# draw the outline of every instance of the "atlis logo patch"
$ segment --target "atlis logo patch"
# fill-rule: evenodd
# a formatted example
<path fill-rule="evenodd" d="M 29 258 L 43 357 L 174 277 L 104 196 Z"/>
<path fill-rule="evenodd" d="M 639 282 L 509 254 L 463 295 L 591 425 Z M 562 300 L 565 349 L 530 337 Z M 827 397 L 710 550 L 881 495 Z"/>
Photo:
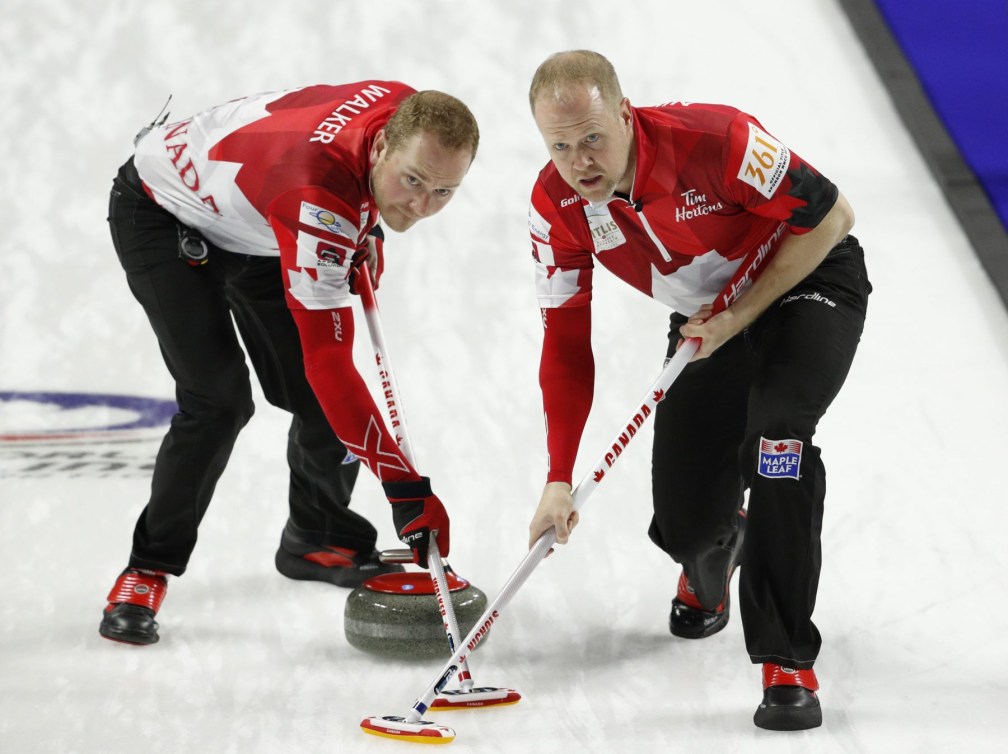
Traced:
<path fill-rule="evenodd" d="M 788 478 L 799 479 L 799 472 L 803 443 L 795 439 L 771 440 L 761 437 L 758 464 L 758 475 L 773 479 Z"/>

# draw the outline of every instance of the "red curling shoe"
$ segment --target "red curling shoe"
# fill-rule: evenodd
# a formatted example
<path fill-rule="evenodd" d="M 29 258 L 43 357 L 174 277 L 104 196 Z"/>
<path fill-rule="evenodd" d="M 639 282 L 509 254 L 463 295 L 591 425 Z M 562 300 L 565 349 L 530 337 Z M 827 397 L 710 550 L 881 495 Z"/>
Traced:
<path fill-rule="evenodd" d="M 813 669 L 801 670 L 770 663 L 763 663 L 763 700 L 754 714 L 754 724 L 760 728 L 783 731 L 808 729 L 818 727 L 822 724 L 822 712 L 816 692 L 820 687 Z"/>
<path fill-rule="evenodd" d="M 404 572 L 403 565 L 381 562 L 378 551 L 373 548 L 368 551 L 359 551 L 343 547 L 316 544 L 303 539 L 289 523 L 283 531 L 280 544 L 275 557 L 275 566 L 279 573 L 291 579 L 326 582 L 342 587 L 355 588 L 361 586 L 365 580 L 383 574 Z"/>
<path fill-rule="evenodd" d="M 739 515 L 738 528 L 731 546 L 731 555 L 724 578 L 723 600 L 713 609 L 707 609 L 701 604 L 689 582 L 685 569 L 681 573 L 677 587 L 677 595 L 672 601 L 669 623 L 670 632 L 677 637 L 691 639 L 699 639 L 708 637 L 722 630 L 728 624 L 730 601 L 730 582 L 740 560 L 745 533 L 746 521 L 746 510 L 740 510 Z"/>
<path fill-rule="evenodd" d="M 145 645 L 156 643 L 159 639 L 157 631 L 158 625 L 154 618 L 166 594 L 167 586 L 167 574 L 162 571 L 128 568 L 119 576 L 107 598 L 109 603 L 105 609 L 99 629 L 100 635 L 111 640 L 130 644 Z"/>

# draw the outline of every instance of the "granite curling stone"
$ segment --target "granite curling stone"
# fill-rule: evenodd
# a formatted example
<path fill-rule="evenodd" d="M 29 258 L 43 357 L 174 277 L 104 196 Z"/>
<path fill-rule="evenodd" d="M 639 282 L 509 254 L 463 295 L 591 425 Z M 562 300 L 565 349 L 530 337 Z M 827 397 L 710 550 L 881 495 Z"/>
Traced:
<path fill-rule="evenodd" d="M 367 653 L 395 659 L 448 659 L 451 655 L 442 616 L 438 606 L 432 579 L 427 571 L 383 574 L 369 579 L 348 596 L 344 613 L 344 628 L 347 639 L 352 646 Z M 445 576 L 461 635 L 457 640 L 465 637 L 485 610 L 488 600 L 483 592 L 448 570 Z"/>

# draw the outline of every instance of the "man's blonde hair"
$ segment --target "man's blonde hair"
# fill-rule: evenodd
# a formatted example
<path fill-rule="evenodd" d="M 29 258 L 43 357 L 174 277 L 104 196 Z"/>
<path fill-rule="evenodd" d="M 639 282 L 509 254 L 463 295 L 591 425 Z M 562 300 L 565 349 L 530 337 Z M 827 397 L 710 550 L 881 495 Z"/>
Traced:
<path fill-rule="evenodd" d="M 590 87 L 597 87 L 604 103 L 611 106 L 619 104 L 624 99 L 616 72 L 610 61 L 599 53 L 587 50 L 573 50 L 553 54 L 542 63 L 535 72 L 529 89 L 529 104 L 534 115 L 536 102 L 543 96 L 560 96 L 564 89 L 573 84 L 584 84 Z"/>
<path fill-rule="evenodd" d="M 417 133 L 429 133 L 435 135 L 442 147 L 452 150 L 468 149 L 471 153 L 471 159 L 475 157 L 479 141 L 479 129 L 474 116 L 467 106 L 455 97 L 435 90 L 423 90 L 404 99 L 385 126 L 386 141 L 390 153 L 402 148 L 405 143 Z"/>

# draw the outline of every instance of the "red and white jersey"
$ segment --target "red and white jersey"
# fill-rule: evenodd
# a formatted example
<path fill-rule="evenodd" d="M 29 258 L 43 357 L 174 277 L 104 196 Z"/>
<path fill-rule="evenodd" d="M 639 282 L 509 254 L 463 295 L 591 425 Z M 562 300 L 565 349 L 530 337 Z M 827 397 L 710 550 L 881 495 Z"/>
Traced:
<path fill-rule="evenodd" d="M 677 103 L 654 108 L 633 108 L 636 143 L 636 169 L 631 195 L 593 206 L 565 183 L 551 162 L 541 172 L 532 193 L 529 222 L 534 257 L 537 263 L 537 292 L 541 308 L 584 305 L 590 300 L 594 260 L 640 291 L 687 315 L 715 298 L 750 251 L 760 246 L 771 252 L 787 232 L 801 233 L 815 227 L 836 201 L 837 188 L 769 133 L 752 117 L 729 106 Z"/>
<path fill-rule="evenodd" d="M 339 86 L 318 85 L 295 90 L 254 95 L 206 110 L 188 119 L 154 128 L 138 142 L 134 158 L 137 171 L 154 200 L 186 225 L 197 230 L 221 249 L 249 255 L 283 256 L 293 306 L 332 308 L 350 302 L 346 279 L 350 257 L 378 218 L 368 183 L 370 150 L 375 136 L 412 88 L 398 82 L 367 81 Z"/>
<path fill-rule="evenodd" d="M 300 333 L 306 375 L 337 437 L 383 481 L 419 478 L 399 449 L 353 360 L 354 321 L 348 280 L 353 254 L 366 243 L 366 235 L 380 219 L 369 184 L 371 147 L 401 101 L 416 91 L 400 82 L 372 80 L 337 86 L 322 85 L 246 97 L 153 129 L 138 142 L 133 161 L 149 195 L 162 207 L 217 246 L 232 253 L 280 257 L 287 300 Z"/>
<path fill-rule="evenodd" d="M 548 481 L 571 481 L 573 464 L 592 400 L 594 372 L 590 338 L 590 307 L 595 261 L 641 292 L 688 316 L 712 301 L 730 284 L 742 289 L 748 282 L 740 265 L 752 251 L 757 258 L 772 255 L 787 233 L 801 234 L 815 227 L 836 203 L 837 188 L 746 113 L 721 105 L 674 103 L 658 107 L 632 108 L 636 148 L 635 174 L 631 194 L 593 205 L 575 193 L 550 162 L 540 173 L 531 195 L 529 226 L 536 269 L 537 294 L 545 328 L 540 373 L 546 419 L 549 462 Z M 728 300 L 738 292 L 727 288 Z M 734 282 L 736 270 L 743 278 Z"/>

